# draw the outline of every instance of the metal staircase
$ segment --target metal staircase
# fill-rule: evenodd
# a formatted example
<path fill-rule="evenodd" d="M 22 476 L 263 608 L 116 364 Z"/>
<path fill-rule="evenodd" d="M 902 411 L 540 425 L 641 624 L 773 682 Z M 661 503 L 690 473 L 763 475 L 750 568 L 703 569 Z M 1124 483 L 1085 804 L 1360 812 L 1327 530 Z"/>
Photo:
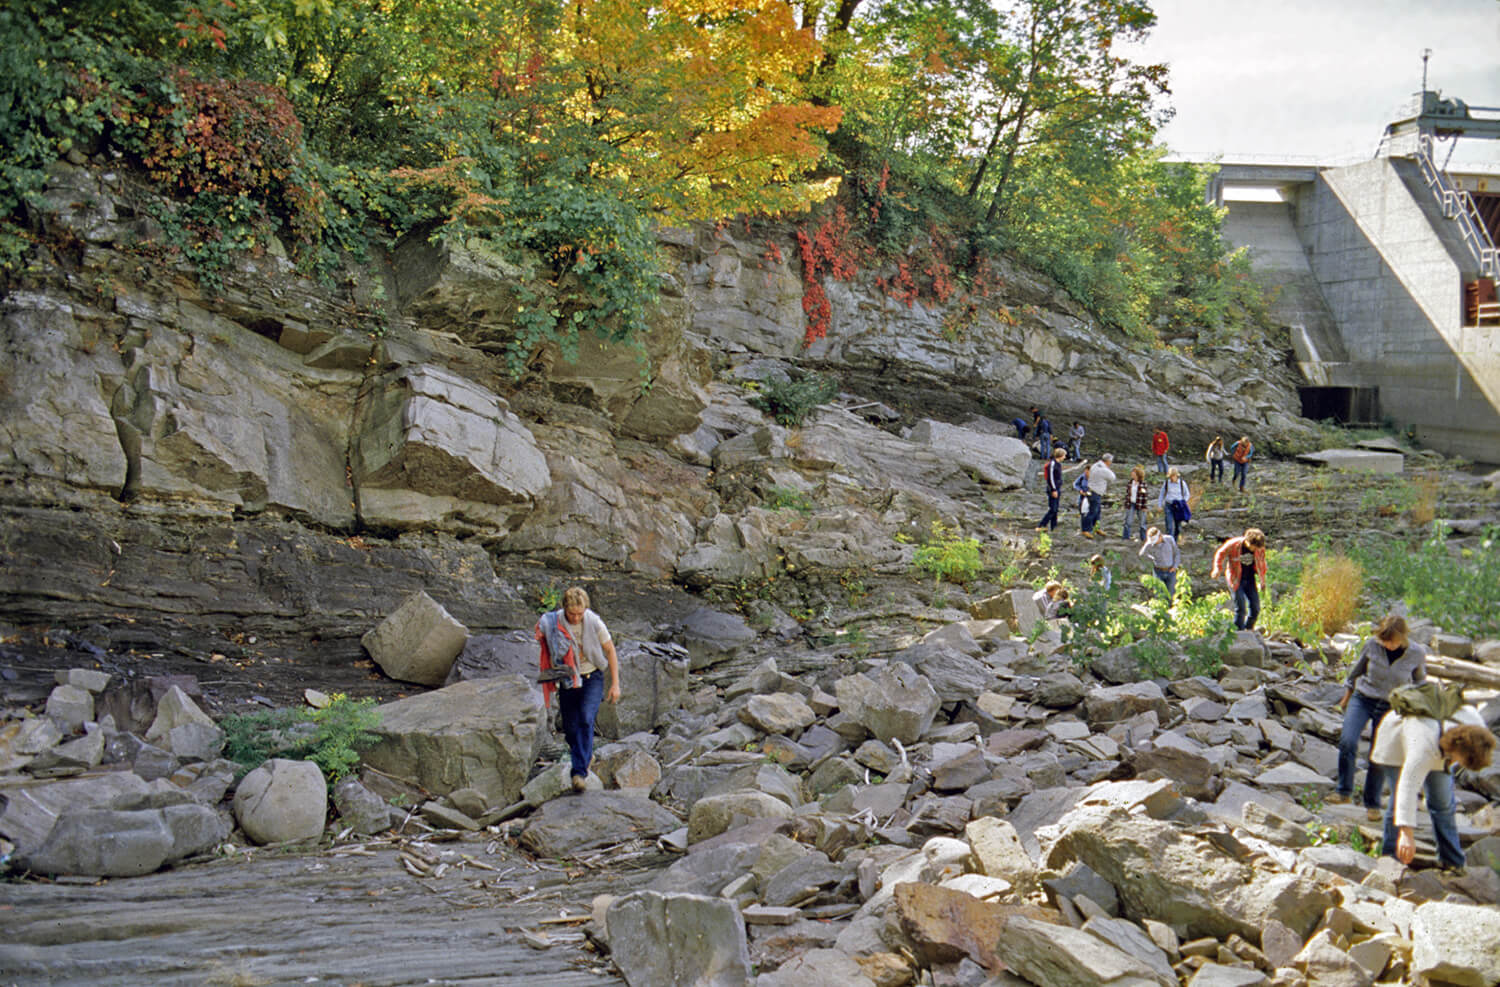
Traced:
<path fill-rule="evenodd" d="M 1433 137 L 1424 132 L 1418 137 L 1416 157 L 1424 182 L 1437 200 L 1444 216 L 1457 222 L 1465 244 L 1476 261 L 1483 276 L 1493 279 L 1500 275 L 1500 252 L 1495 245 L 1472 198 L 1467 191 L 1455 188 L 1445 173 L 1436 166 L 1432 156 Z"/>

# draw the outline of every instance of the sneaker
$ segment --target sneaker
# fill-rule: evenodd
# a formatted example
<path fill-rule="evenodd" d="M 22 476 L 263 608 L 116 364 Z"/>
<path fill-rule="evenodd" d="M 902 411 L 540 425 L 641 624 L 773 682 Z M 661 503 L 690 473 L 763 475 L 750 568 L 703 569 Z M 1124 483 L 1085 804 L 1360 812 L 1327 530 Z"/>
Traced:
<path fill-rule="evenodd" d="M 578 775 L 571 775 L 571 781 L 572 787 L 575 792 L 582 793 L 586 787 L 586 778 Z"/>
<path fill-rule="evenodd" d="M 1081 533 L 1083 537 L 1092 540 L 1095 536 L 1092 531 L 1085 531 Z"/>
<path fill-rule="evenodd" d="M 1377 807 L 1366 807 L 1366 813 L 1367 819 L 1371 821 L 1380 821 L 1383 817 L 1383 812 L 1381 808 Z"/>
<path fill-rule="evenodd" d="M 1350 803 L 1351 799 L 1350 795 L 1335 792 L 1328 796 L 1326 800 L 1327 804 L 1334 804 L 1341 805 Z"/>

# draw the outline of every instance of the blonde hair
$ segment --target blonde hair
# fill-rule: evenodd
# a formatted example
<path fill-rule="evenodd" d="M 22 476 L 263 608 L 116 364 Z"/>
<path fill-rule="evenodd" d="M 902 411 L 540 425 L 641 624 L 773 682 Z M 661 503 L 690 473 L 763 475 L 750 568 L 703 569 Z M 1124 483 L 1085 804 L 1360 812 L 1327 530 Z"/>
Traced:
<path fill-rule="evenodd" d="M 1175 466 L 1169 468 L 1167 475 L 1168 480 L 1176 479 L 1180 481 L 1181 477 L 1180 470 Z"/>
<path fill-rule="evenodd" d="M 1044 591 L 1050 597 L 1056 597 L 1059 591 L 1063 590 L 1063 586 L 1061 582 L 1053 580 L 1046 583 L 1044 587 Z"/>
<path fill-rule="evenodd" d="M 575 586 L 567 589 L 563 597 L 563 605 L 564 609 L 581 607 L 587 609 L 590 604 L 589 596 L 583 588 Z"/>

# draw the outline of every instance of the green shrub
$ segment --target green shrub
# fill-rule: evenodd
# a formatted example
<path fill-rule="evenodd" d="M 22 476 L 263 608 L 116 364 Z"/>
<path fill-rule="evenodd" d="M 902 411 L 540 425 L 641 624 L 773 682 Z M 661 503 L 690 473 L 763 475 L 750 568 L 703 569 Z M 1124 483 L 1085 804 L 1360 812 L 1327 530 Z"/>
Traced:
<path fill-rule="evenodd" d="M 220 724 L 226 735 L 225 756 L 240 766 L 241 776 L 270 758 L 306 759 L 318 764 L 331 784 L 351 772 L 359 763 L 359 752 L 373 746 L 380 738 L 372 732 L 380 725 L 380 715 L 373 698 L 353 700 L 342 694 L 334 694 L 326 708 L 284 708 L 226 717 Z"/>
<path fill-rule="evenodd" d="M 831 399 L 838 391 L 837 381 L 830 377 L 816 373 L 810 373 L 798 379 L 773 377 L 761 382 L 759 392 L 750 399 L 750 403 L 771 416 L 777 423 L 786 427 L 799 426 L 813 409 Z"/>
<path fill-rule="evenodd" d="M 773 510 L 792 510 L 802 514 L 810 514 L 814 508 L 813 502 L 806 494 L 792 488 L 777 486 L 773 486 L 767 491 L 765 501 L 767 508 Z"/>
<path fill-rule="evenodd" d="M 963 537 L 960 532 L 948 528 L 939 521 L 933 521 L 931 538 L 916 550 L 913 565 L 918 571 L 933 575 L 936 581 L 946 580 L 962 585 L 966 584 L 980 574 L 983 566 L 978 539 Z"/>
<path fill-rule="evenodd" d="M 1488 525 L 1481 536 L 1479 548 L 1455 552 L 1448 547 L 1446 525 L 1435 521 L 1428 538 L 1415 547 L 1388 535 L 1350 547 L 1349 555 L 1363 566 L 1366 585 L 1372 595 L 1380 599 L 1403 599 L 1411 613 L 1430 619 L 1448 632 L 1479 638 L 1500 634 L 1500 612 L 1495 605 L 1500 598 L 1500 525 Z"/>

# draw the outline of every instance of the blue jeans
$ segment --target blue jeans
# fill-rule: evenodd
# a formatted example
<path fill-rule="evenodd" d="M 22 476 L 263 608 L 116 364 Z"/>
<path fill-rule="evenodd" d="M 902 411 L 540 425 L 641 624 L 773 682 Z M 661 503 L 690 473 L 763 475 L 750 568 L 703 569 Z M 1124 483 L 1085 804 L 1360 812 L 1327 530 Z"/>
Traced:
<path fill-rule="evenodd" d="M 1366 724 L 1377 725 L 1390 707 L 1386 701 L 1369 697 L 1357 691 L 1351 697 L 1345 711 L 1338 748 L 1338 763 L 1337 792 L 1345 797 L 1352 795 L 1360 742 Z M 1370 763 L 1367 768 L 1362 800 L 1365 808 L 1380 808 L 1383 778 L 1376 765 Z"/>
<path fill-rule="evenodd" d="M 1167 589 L 1169 600 L 1175 597 L 1175 586 L 1177 575 L 1177 570 L 1166 570 L 1153 567 L 1154 575 L 1163 582 Z"/>
<path fill-rule="evenodd" d="M 1164 516 L 1162 526 L 1163 532 L 1177 538 L 1181 526 L 1172 510 L 1172 502 L 1168 501 L 1163 506 L 1163 510 Z"/>
<path fill-rule="evenodd" d="M 1455 817 L 1455 805 L 1452 776 L 1445 771 L 1431 771 L 1424 780 L 1428 812 L 1433 826 L 1439 861 L 1442 866 L 1462 868 L 1466 863 L 1466 857 L 1460 843 Z M 1394 812 L 1400 768 L 1393 766 L 1380 766 L 1384 782 L 1392 792 L 1391 804 L 1386 808 L 1383 820 L 1382 855 L 1395 856 L 1397 832 L 1394 820 Z"/>
<path fill-rule="evenodd" d="M 1049 494 L 1048 503 L 1048 510 L 1041 520 L 1038 522 L 1037 527 L 1042 528 L 1049 528 L 1055 530 L 1057 526 L 1058 514 L 1060 502 L 1060 495 L 1054 496 Z"/>
<path fill-rule="evenodd" d="M 1235 614 L 1235 628 L 1242 630 L 1253 629 L 1260 612 L 1260 601 L 1258 587 L 1253 578 L 1247 582 L 1243 579 L 1233 595 Z"/>
<path fill-rule="evenodd" d="M 1169 467 L 1167 455 L 1165 453 L 1157 456 L 1157 472 L 1164 474 L 1168 472 Z"/>
<path fill-rule="evenodd" d="M 1248 472 L 1248 463 L 1243 463 L 1235 462 L 1233 465 L 1233 474 L 1231 483 L 1237 483 L 1240 490 L 1244 490 Z"/>
<path fill-rule="evenodd" d="M 1224 461 L 1221 459 L 1210 459 L 1210 482 L 1222 482 L 1224 474 Z"/>
<path fill-rule="evenodd" d="M 1074 439 L 1070 441 L 1071 457 L 1076 460 L 1082 460 L 1081 445 L 1082 439 Z"/>
<path fill-rule="evenodd" d="M 582 684 L 577 688 L 559 688 L 559 707 L 564 735 L 569 747 L 571 760 L 571 775 L 588 777 L 593 753 L 595 723 L 604 693 L 602 670 L 597 669 L 582 678 Z"/>
<path fill-rule="evenodd" d="M 1102 496 L 1097 493 L 1090 492 L 1087 496 L 1088 504 L 1087 510 L 1081 520 L 1081 530 L 1087 532 L 1093 531 L 1099 521 L 1102 510 Z"/>
<path fill-rule="evenodd" d="M 1127 507 L 1125 511 L 1123 533 L 1125 539 L 1131 538 L 1132 520 L 1139 532 L 1139 539 L 1144 542 L 1146 535 L 1146 529 L 1145 510 L 1133 507 Z"/>

